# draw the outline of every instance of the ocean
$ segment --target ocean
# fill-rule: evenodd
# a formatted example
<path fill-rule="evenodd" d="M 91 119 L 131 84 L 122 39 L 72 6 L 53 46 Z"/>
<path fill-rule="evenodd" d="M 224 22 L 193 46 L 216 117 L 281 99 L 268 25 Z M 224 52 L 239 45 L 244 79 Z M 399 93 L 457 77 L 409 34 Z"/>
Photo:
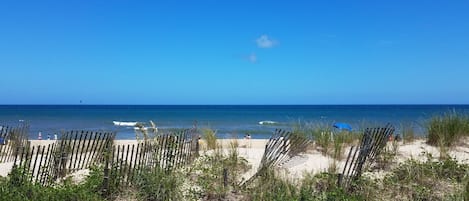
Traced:
<path fill-rule="evenodd" d="M 342 122 L 350 124 L 355 131 L 366 125 L 383 125 L 387 123 L 393 124 L 399 133 L 400 125 L 412 125 L 418 135 L 425 135 L 425 123 L 433 116 L 452 111 L 469 114 L 469 105 L 0 105 L 0 125 L 13 125 L 26 122 L 30 125 L 30 139 L 36 139 L 40 131 L 43 137 L 69 130 L 109 130 L 117 132 L 116 139 L 135 139 L 135 132 L 133 127 L 123 126 L 115 126 L 112 121 L 139 122 L 148 123 L 151 119 L 161 131 L 176 128 L 192 128 L 195 123 L 198 128 L 210 128 L 217 131 L 219 138 L 241 137 L 248 133 L 254 138 L 260 139 L 269 137 L 276 128 L 291 130 L 298 123 L 316 124 L 323 126 L 332 126 L 333 123 Z M 261 121 L 272 121 L 276 124 L 260 124 Z"/>

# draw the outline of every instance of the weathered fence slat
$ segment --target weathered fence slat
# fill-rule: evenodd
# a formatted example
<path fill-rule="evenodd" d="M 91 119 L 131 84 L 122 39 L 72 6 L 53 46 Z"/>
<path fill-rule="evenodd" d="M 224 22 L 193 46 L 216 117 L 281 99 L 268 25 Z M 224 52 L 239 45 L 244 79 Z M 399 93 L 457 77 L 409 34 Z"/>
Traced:
<path fill-rule="evenodd" d="M 60 139 L 48 145 L 41 145 L 31 146 L 28 140 L 23 146 L 15 148 L 14 165 L 15 168 L 22 168 L 24 172 L 28 172 L 31 176 L 30 180 L 43 185 L 49 185 L 54 183 L 59 178 L 61 178 L 68 174 L 83 168 L 90 168 L 86 165 L 86 156 L 96 155 L 99 150 L 97 149 L 91 151 L 88 148 L 93 135 L 89 132 L 81 131 L 70 131 L 62 134 Z M 114 137 L 115 133 L 104 133 L 104 137 L 100 139 L 106 139 L 106 141 L 98 140 L 102 147 L 106 144 L 111 143 Z M 103 158 L 103 154 L 99 154 L 99 158 Z"/>
<path fill-rule="evenodd" d="M 283 163 L 292 157 L 304 151 L 310 142 L 310 140 L 305 137 L 296 136 L 299 134 L 295 134 L 280 129 L 276 129 L 274 133 L 269 140 L 265 146 L 265 150 L 258 169 L 256 173 L 250 178 L 241 185 L 245 186 L 248 185 L 255 179 L 260 175 L 261 175 L 270 168 L 274 166 L 279 165 Z"/>
<path fill-rule="evenodd" d="M 29 124 L 25 123 L 22 123 L 17 126 L 4 125 L 0 125 L 0 137 L 3 141 L 0 141 L 0 163 L 8 162 L 12 162 L 16 157 L 20 149 L 15 148 L 20 147 L 26 146 L 29 129 Z"/>
<path fill-rule="evenodd" d="M 343 170 L 341 175 L 339 175 L 337 183 L 345 189 L 350 188 L 350 183 L 360 177 L 365 166 L 371 165 L 384 147 L 388 139 L 393 133 L 395 129 L 391 124 L 387 124 L 385 127 L 371 128 L 366 128 L 363 134 L 358 147 L 351 147 Z"/>

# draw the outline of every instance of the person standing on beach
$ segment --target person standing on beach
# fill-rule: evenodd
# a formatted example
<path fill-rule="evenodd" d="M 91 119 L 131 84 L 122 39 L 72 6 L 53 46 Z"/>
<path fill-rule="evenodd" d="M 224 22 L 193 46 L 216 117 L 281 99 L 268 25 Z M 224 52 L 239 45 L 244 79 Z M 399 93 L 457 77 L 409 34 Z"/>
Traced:
<path fill-rule="evenodd" d="M 246 133 L 245 138 L 244 136 L 246 143 L 245 144 L 246 148 L 251 148 L 251 141 L 250 143 L 251 135 L 248 133 Z"/>
<path fill-rule="evenodd" d="M 58 138 L 57 134 L 54 134 L 54 140 L 57 140 Z"/>
<path fill-rule="evenodd" d="M 42 140 L 42 133 L 41 130 L 38 134 L 38 140 Z"/>
<path fill-rule="evenodd" d="M 51 138 L 49 133 L 47 136 L 47 140 L 50 140 Z"/>

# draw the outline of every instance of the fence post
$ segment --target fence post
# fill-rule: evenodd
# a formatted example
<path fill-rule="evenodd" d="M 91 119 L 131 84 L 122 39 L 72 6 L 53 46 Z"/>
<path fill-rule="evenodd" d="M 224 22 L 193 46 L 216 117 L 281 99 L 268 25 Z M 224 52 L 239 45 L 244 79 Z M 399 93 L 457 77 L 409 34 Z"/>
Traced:
<path fill-rule="evenodd" d="M 338 173 L 337 187 L 338 185 L 340 188 L 342 181 L 343 175 L 340 173 Z"/>
<path fill-rule="evenodd" d="M 110 159 L 111 153 L 111 149 L 110 142 L 106 142 L 106 149 L 103 153 L 105 160 L 104 174 L 103 179 L 103 183 L 101 193 L 106 197 L 110 196 L 109 195 L 109 180 L 110 170 L 109 165 L 111 158 Z"/>
<path fill-rule="evenodd" d="M 198 157 L 199 155 L 199 138 L 198 137 L 194 140 L 196 140 L 195 143 L 196 147 L 195 145 L 195 157 Z"/>
<path fill-rule="evenodd" d="M 67 150 L 63 149 L 61 155 L 61 167 L 57 167 L 60 168 L 59 174 L 59 178 L 60 177 L 62 178 L 66 176 L 67 172 L 67 166 L 66 168 L 67 160 L 68 156 L 66 151 Z"/>
<path fill-rule="evenodd" d="M 225 189 L 228 185 L 228 170 L 229 169 L 225 168 L 223 170 L 223 185 Z"/>

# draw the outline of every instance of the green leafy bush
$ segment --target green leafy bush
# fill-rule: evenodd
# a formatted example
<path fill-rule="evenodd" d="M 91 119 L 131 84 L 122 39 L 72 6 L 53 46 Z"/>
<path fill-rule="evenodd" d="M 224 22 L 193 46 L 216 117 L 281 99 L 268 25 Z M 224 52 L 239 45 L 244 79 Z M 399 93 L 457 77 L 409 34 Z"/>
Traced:
<path fill-rule="evenodd" d="M 0 198 L 3 200 L 32 200 L 36 201 L 49 200 L 69 200 L 74 201 L 89 200 L 93 201 L 96 200 L 104 200 L 99 193 L 100 180 L 92 176 L 90 176 L 83 184 L 72 184 L 71 180 L 67 179 L 61 184 L 46 187 L 30 182 L 30 176 L 26 173 L 22 172 L 20 168 L 14 168 L 8 177 L 0 179 Z"/>

